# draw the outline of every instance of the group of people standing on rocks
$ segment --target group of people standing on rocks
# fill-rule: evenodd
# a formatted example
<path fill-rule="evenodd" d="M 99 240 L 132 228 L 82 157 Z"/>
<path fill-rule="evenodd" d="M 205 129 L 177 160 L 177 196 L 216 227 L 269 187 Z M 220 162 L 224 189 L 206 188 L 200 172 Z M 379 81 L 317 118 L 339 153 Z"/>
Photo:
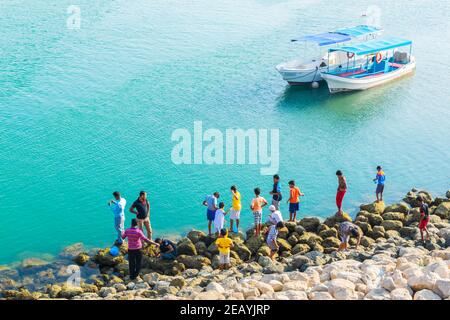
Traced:
<path fill-rule="evenodd" d="M 125 230 L 124 226 L 126 201 L 117 190 L 113 194 L 114 199 L 110 200 L 108 204 L 114 214 L 114 221 L 117 234 L 116 244 L 120 246 L 126 237 L 128 241 L 128 255 L 130 270 L 130 279 L 137 278 L 141 266 L 143 241 L 159 247 L 161 259 L 175 259 L 177 255 L 176 245 L 170 240 L 159 238 L 152 240 L 152 230 L 150 220 L 150 205 L 145 191 L 141 191 L 138 197 L 129 208 L 129 212 L 136 216 L 131 222 L 131 227 Z M 205 197 L 203 205 L 207 207 L 206 215 L 208 223 L 208 232 L 211 237 L 214 232 L 219 253 L 220 269 L 230 268 L 230 251 L 234 243 L 228 236 L 228 232 L 239 232 L 241 209 L 242 211 L 241 195 L 237 187 L 233 184 L 230 188 L 231 196 L 231 206 L 226 210 L 224 202 L 217 202 L 220 197 L 219 191 Z M 270 225 L 265 235 L 266 242 L 271 250 L 270 256 L 273 260 L 279 248 L 277 241 L 278 233 L 284 226 L 284 221 L 280 209 L 280 204 L 283 199 L 279 175 L 273 175 L 273 187 L 269 193 L 272 199 L 270 204 L 261 194 L 261 189 L 257 187 L 254 191 L 254 197 L 250 204 L 250 209 L 253 215 L 255 236 L 260 236 L 263 222 L 263 208 L 268 205 L 270 213 L 266 222 Z M 339 233 L 341 240 L 340 250 L 347 249 L 351 235 L 357 239 L 357 247 L 363 235 L 360 229 L 353 223 L 351 218 L 342 209 L 343 200 L 347 190 L 347 180 L 340 169 L 336 173 L 338 181 L 336 196 L 337 214 L 347 220 L 339 225 Z M 294 180 L 290 180 L 288 184 L 289 188 L 289 197 L 286 201 L 289 206 L 289 222 L 297 222 L 297 213 L 300 209 L 300 198 L 305 195 L 296 184 Z M 386 178 L 382 167 L 378 165 L 376 175 L 373 180 L 376 184 L 376 201 L 380 203 L 383 199 L 384 186 Z M 429 235 L 426 227 L 429 220 L 428 205 L 419 198 L 421 217 L 419 227 L 423 241 L 423 230 Z M 225 227 L 225 218 L 229 213 L 230 219 L 229 228 Z M 147 236 L 143 235 L 145 229 Z"/>

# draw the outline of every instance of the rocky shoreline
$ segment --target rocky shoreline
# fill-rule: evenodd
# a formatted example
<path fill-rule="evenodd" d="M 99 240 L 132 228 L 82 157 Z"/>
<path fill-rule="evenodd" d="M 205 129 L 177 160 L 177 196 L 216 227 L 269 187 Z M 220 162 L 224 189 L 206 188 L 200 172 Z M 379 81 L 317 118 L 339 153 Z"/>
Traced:
<path fill-rule="evenodd" d="M 450 300 L 450 189 L 444 197 L 433 198 L 428 192 L 412 189 L 400 203 L 387 206 L 382 202 L 361 205 L 355 221 L 364 234 L 360 248 L 339 252 L 338 226 L 342 219 L 333 215 L 323 221 L 313 217 L 302 218 L 298 223 L 287 222 L 279 237 L 280 252 L 275 262 L 268 258 L 270 250 L 262 237 L 255 237 L 252 231 L 230 235 L 235 244 L 231 254 L 232 269 L 225 271 L 218 270 L 218 254 L 213 238 L 200 231 L 192 230 L 178 242 L 178 258 L 173 261 L 163 261 L 156 257 L 156 249 L 148 247 L 144 250 L 143 267 L 139 281 L 129 281 L 126 245 L 122 246 L 120 256 L 114 257 L 109 254 L 109 248 L 85 251 L 82 244 L 75 244 L 66 248 L 54 262 L 48 262 L 37 259 L 27 259 L 17 268 L 0 267 L 0 299 L 72 299 L 76 300 L 97 299 L 119 300 L 128 299 L 179 299 L 218 300 L 222 299 L 329 300 L 367 299 L 374 300 Z M 421 242 L 418 226 L 420 215 L 415 198 L 420 194 L 430 206 L 430 241 Z M 69 284 L 68 279 L 76 280 L 80 278 L 81 283 Z"/>

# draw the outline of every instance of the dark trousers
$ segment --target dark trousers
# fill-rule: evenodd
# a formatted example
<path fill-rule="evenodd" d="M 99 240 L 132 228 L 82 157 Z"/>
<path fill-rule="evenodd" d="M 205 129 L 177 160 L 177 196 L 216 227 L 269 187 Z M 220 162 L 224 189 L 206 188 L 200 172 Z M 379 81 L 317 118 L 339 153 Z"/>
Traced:
<path fill-rule="evenodd" d="M 138 250 L 128 250 L 129 269 L 130 279 L 134 279 L 138 276 L 141 269 L 142 261 L 142 253 L 141 249 L 136 249 Z"/>

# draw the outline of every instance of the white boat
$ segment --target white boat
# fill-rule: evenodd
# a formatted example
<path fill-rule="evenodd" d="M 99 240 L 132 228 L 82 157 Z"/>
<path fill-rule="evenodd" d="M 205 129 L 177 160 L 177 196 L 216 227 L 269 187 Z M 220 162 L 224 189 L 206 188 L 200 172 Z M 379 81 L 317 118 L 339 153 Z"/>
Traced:
<path fill-rule="evenodd" d="M 347 69 L 338 71 L 330 69 L 322 73 L 322 77 L 326 81 L 331 93 L 359 90 L 364 90 L 390 82 L 413 72 L 416 66 L 416 61 L 411 53 L 412 41 L 393 37 L 370 41 L 352 46 L 346 46 L 328 49 L 330 54 L 337 52 L 344 52 L 348 56 Z M 409 47 L 409 51 L 402 51 L 401 47 Z M 366 61 L 361 64 L 361 60 Z"/>
<path fill-rule="evenodd" d="M 327 54 L 322 54 L 315 58 L 305 59 L 298 59 L 282 63 L 276 66 L 277 71 L 279 72 L 285 81 L 292 85 L 316 82 L 323 80 L 320 71 L 325 69 L 331 66 L 332 69 L 342 67 L 341 61 L 345 61 L 345 57 L 341 53 L 336 53 L 331 55 Z M 353 27 L 340 29 L 330 32 L 313 35 L 309 35 L 290 40 L 293 42 L 298 42 L 313 43 L 319 47 L 324 47 L 339 44 L 376 38 L 383 30 L 375 26 L 360 25 Z"/>

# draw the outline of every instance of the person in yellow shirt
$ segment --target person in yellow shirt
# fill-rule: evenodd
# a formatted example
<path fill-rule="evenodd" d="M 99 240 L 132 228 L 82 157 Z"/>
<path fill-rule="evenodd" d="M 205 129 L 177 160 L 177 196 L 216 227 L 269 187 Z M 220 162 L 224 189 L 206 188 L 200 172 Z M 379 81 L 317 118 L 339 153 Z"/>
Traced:
<path fill-rule="evenodd" d="M 231 267 L 230 258 L 230 250 L 233 245 L 233 241 L 229 238 L 228 239 L 228 234 L 227 229 L 223 228 L 220 232 L 219 238 L 216 240 L 215 244 L 217 245 L 219 253 L 219 269 L 221 270 L 228 269 Z"/>
<path fill-rule="evenodd" d="M 234 221 L 236 221 L 236 230 L 234 231 L 238 232 L 239 228 L 240 219 L 241 205 L 241 195 L 236 186 L 234 185 L 229 189 L 231 189 L 232 197 L 232 207 L 230 210 L 230 232 L 234 232 L 233 225 Z"/>

